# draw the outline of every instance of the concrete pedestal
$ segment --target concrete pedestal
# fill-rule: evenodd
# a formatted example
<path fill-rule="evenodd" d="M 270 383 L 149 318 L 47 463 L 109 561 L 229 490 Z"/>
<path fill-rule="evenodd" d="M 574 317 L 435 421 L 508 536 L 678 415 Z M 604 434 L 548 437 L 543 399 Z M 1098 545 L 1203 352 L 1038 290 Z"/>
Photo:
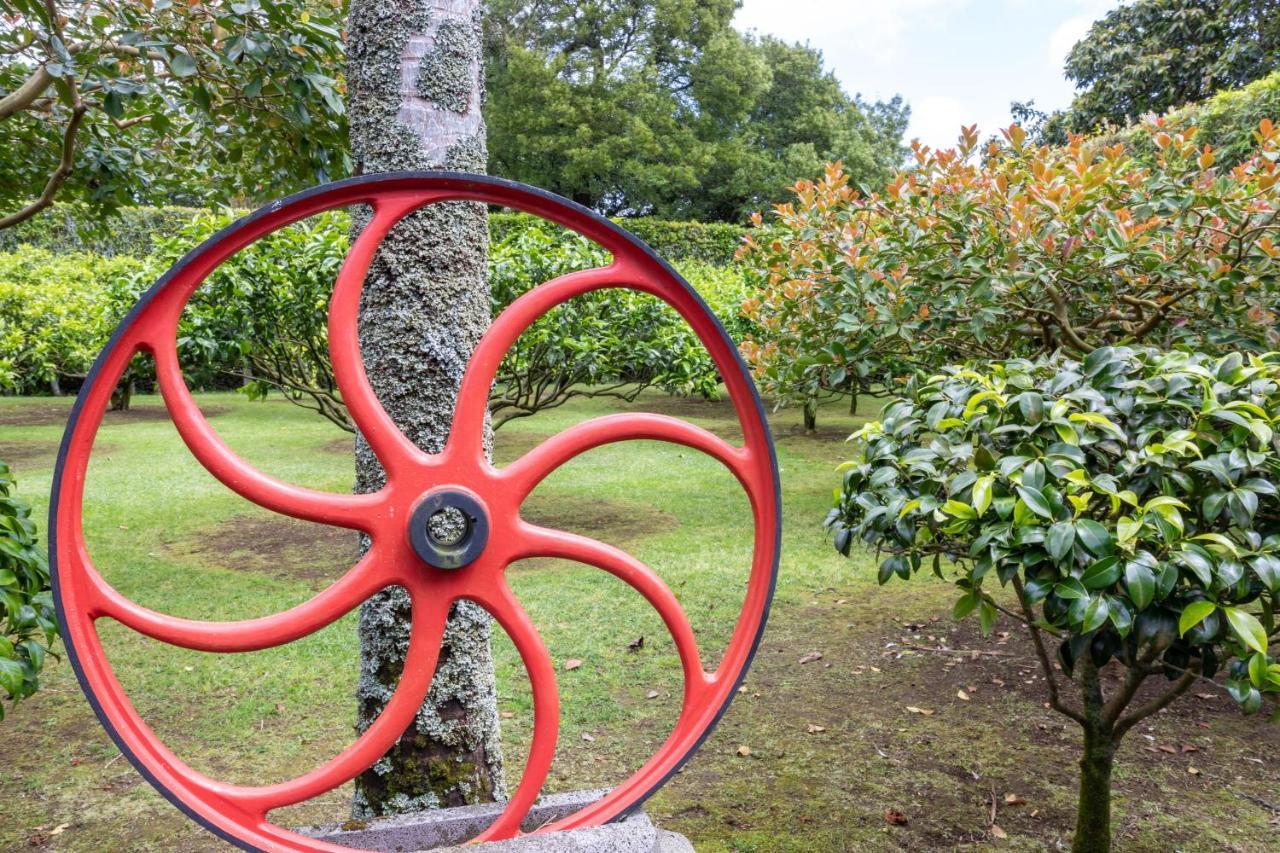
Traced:
<path fill-rule="evenodd" d="M 336 844 L 384 853 L 405 853 L 462 851 L 464 842 L 482 832 L 502 811 L 502 804 L 485 804 L 450 809 L 436 810 L 329 826 L 305 828 L 298 832 Z M 641 811 L 622 821 L 602 826 L 468 846 L 464 849 L 478 853 L 694 853 L 691 843 L 681 835 L 659 829 Z M 527 833 L 582 808 L 604 795 L 604 790 L 549 795 L 539 800 L 530 811 L 522 827 Z"/>

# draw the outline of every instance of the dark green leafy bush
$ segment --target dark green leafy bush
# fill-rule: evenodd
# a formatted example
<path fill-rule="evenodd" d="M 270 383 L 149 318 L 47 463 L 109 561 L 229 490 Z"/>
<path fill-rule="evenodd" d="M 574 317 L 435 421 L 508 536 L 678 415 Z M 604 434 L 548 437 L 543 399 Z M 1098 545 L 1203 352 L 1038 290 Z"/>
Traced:
<path fill-rule="evenodd" d="M 15 482 L 7 465 L 0 460 L 0 626 L 0 687 L 11 701 L 16 702 L 33 694 L 39 687 L 38 678 L 49 648 L 57 636 L 53 602 L 49 588 L 50 577 L 46 557 L 39 547 L 30 507 L 11 493 Z M 0 701 L 0 721 L 5 717 L 4 705 Z"/>
<path fill-rule="evenodd" d="M 93 219 L 83 205 L 56 205 L 44 214 L 0 232 L 0 251 L 11 251 L 24 244 L 47 249 L 56 253 L 86 252 L 109 257 L 122 254 L 141 258 L 155 251 L 157 240 L 184 231 L 192 220 L 201 219 L 208 228 L 221 221 L 204 218 L 207 211 L 186 207 L 127 207 L 104 219 Z M 744 234 L 743 227 L 726 223 L 680 222 L 647 217 L 636 217 L 617 221 L 670 262 L 699 261 L 716 265 L 730 265 Z M 504 242 L 522 229 L 542 227 L 538 218 L 523 213 L 500 212 L 489 215 L 489 231 L 493 243 Z M 329 226 L 346 235 L 350 222 L 344 213 L 335 213 Z M 190 234 L 200 239 L 209 236 L 210 232 Z M 228 211 L 233 216 L 243 215 L 244 211 Z"/>
<path fill-rule="evenodd" d="M 183 318 L 183 363 L 243 375 L 248 393 L 257 397 L 274 390 L 352 430 L 327 358 L 327 306 L 331 287 L 349 246 L 347 214 L 333 211 L 283 229 L 243 249 L 217 269 L 198 290 Z M 646 387 L 658 387 L 673 393 L 715 396 L 719 377 L 700 342 L 675 312 L 652 297 L 616 288 L 585 294 L 560 307 L 528 329 L 502 363 L 491 399 L 495 428 L 507 420 L 559 405 L 576 396 L 605 394 L 632 398 Z M 491 244 L 489 263 L 494 315 L 530 288 L 559 275 L 608 262 L 606 253 L 590 241 L 526 216 L 522 224 Z M 687 260 L 678 265 L 739 340 L 750 330 L 737 308 L 747 296 L 745 281 L 735 271 Z M 205 213 L 193 219 L 177 233 L 157 238 L 156 273 L 178 259 L 193 244 L 232 221 L 229 215 Z"/>
<path fill-rule="evenodd" d="M 1278 631 L 1274 612 L 1280 589 L 1280 353 L 1220 356 L 1104 346 L 1082 359 L 1012 360 L 979 368 L 952 368 L 908 383 L 905 394 L 854 435 L 859 456 L 842 466 L 845 479 L 827 523 L 842 554 L 860 540 L 882 551 L 878 580 L 911 577 L 922 568 L 957 574 L 956 617 L 977 613 L 986 632 L 1003 609 L 996 586 L 1010 586 L 1016 609 L 1004 611 L 1027 624 L 1038 650 L 1052 705 L 1084 726 L 1086 747 L 1079 836 L 1096 837 L 1098 778 L 1089 773 L 1090 762 L 1102 762 L 1108 781 L 1115 744 L 1132 725 L 1172 701 L 1196 681 L 1226 671 L 1225 690 L 1249 714 L 1280 693 L 1280 666 L 1268 648 Z M 1044 634 L 1055 637 L 1061 670 L 1081 691 L 1077 703 L 1058 697 L 1058 677 L 1044 649 Z M 1139 686 L 1150 676 L 1165 676 L 1171 683 L 1156 700 L 1130 708 Z M 1121 685 L 1105 691 L 1097 671 L 1114 659 L 1125 669 Z"/>

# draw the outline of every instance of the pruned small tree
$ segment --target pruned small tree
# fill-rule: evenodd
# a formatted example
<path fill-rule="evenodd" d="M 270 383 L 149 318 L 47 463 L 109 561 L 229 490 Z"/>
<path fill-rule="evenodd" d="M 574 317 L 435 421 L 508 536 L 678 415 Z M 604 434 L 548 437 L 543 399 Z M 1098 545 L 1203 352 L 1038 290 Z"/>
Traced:
<path fill-rule="evenodd" d="M 1080 724 L 1083 738 L 1075 852 L 1109 851 L 1111 779 L 1118 744 L 1134 725 L 1167 706 L 1196 683 L 1224 689 L 1249 714 L 1280 693 L 1280 666 L 1270 647 L 1280 630 L 1275 613 L 1280 584 L 1280 354 L 1221 356 L 1104 346 L 1079 362 L 1061 357 L 956 368 L 908 384 L 904 394 L 854 435 L 858 455 L 843 466 L 843 486 L 826 523 L 841 554 L 862 542 L 880 551 L 879 580 L 910 579 L 923 569 L 956 579 L 956 617 L 977 613 L 985 634 L 1001 612 L 1027 626 L 1053 709 Z M 1111 665 L 1123 676 L 1108 688 L 1100 674 Z M 1160 686 L 1140 693 L 1150 680 Z"/>

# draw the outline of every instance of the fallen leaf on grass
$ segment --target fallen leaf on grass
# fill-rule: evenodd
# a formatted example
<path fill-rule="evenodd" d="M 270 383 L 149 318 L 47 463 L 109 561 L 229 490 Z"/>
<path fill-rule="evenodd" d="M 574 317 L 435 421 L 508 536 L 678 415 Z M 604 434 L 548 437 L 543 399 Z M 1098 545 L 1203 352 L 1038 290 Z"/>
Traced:
<path fill-rule="evenodd" d="M 581 667 L 583 663 L 583 661 L 579 659 L 569 659 L 565 661 L 563 666 L 566 671 L 570 671 L 575 670 Z"/>
<path fill-rule="evenodd" d="M 635 652 L 643 648 L 644 644 L 644 636 L 642 635 L 630 642 L 627 647 L 629 651 Z"/>
<path fill-rule="evenodd" d="M 824 726 L 814 724 L 810 723 L 807 727 L 807 732 L 810 734 L 820 733 L 826 730 Z"/>
<path fill-rule="evenodd" d="M 1161 752 L 1169 754 L 1177 754 L 1177 749 L 1169 745 L 1162 744 L 1156 748 Z"/>
<path fill-rule="evenodd" d="M 654 699 L 659 697 L 659 691 L 655 690 L 650 690 L 646 695 L 646 699 Z"/>
<path fill-rule="evenodd" d="M 814 651 L 805 655 L 799 659 L 799 664 L 805 664 L 821 660 L 824 656 L 822 652 L 818 651 Z"/>
<path fill-rule="evenodd" d="M 914 706 L 906 706 L 906 710 L 910 713 L 928 716 L 932 716 L 935 712 L 934 710 L 921 708 Z"/>
<path fill-rule="evenodd" d="M 960 700 L 965 701 L 970 701 L 970 697 L 966 691 L 962 690 L 958 690 L 956 695 Z"/>
<path fill-rule="evenodd" d="M 1217 695 L 1212 693 L 1196 693 L 1197 698 L 1204 700 L 1215 700 L 1217 697 Z"/>
<path fill-rule="evenodd" d="M 1187 773 L 1191 775 L 1196 776 L 1201 775 L 1201 771 L 1195 767 L 1188 767 Z"/>
<path fill-rule="evenodd" d="M 750 756 L 752 752 L 749 746 L 744 745 L 740 745 L 737 750 L 737 754 L 742 757 L 746 757 Z"/>
<path fill-rule="evenodd" d="M 991 833 L 994 838 L 1002 840 L 1007 839 L 1007 833 L 999 826 L 995 824 L 992 824 L 990 830 Z"/>
<path fill-rule="evenodd" d="M 1186 753 L 1196 752 L 1200 750 L 1197 746 L 1189 744 L 1184 744 L 1181 748 L 1181 752 L 1185 754 Z"/>
<path fill-rule="evenodd" d="M 885 821 L 891 825 L 896 826 L 904 826 L 908 824 L 908 819 L 903 813 L 895 809 L 887 809 L 884 814 Z"/>
<path fill-rule="evenodd" d="M 1027 803 L 1026 799 L 1014 793 L 1007 793 L 1004 799 L 1004 803 L 1009 806 L 1024 805 Z"/>
<path fill-rule="evenodd" d="M 595 742 L 595 737 L 589 733 L 584 732 L 581 737 L 583 741 L 588 742 Z"/>

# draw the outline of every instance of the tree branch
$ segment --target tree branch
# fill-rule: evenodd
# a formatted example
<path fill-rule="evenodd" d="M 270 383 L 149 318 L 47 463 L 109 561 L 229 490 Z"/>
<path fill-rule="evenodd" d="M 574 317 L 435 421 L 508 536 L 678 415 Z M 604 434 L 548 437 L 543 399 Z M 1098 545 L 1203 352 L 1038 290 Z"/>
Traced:
<path fill-rule="evenodd" d="M 50 175 L 39 197 L 23 208 L 0 219 L 0 230 L 11 227 L 28 219 L 51 205 L 57 193 L 65 182 L 74 167 L 76 136 L 87 108 L 77 93 L 70 117 L 64 132 L 61 157 L 57 167 Z"/>
<path fill-rule="evenodd" d="M 1046 683 L 1051 708 L 1083 725 L 1087 724 L 1083 714 L 1064 704 L 1060 698 L 1056 673 L 1049 658 L 1039 629 L 1034 623 L 1034 615 L 1025 599 L 1023 586 L 1020 579 L 1015 576 L 1012 582 L 1025 618 L 1024 622 L 1031 637 Z"/>
<path fill-rule="evenodd" d="M 28 108 L 53 82 L 53 77 L 42 64 L 32 75 L 17 88 L 0 99 L 0 121 Z"/>
<path fill-rule="evenodd" d="M 1187 670 L 1164 694 L 1141 706 L 1119 720 L 1114 727 L 1115 738 L 1119 738 L 1138 722 L 1165 708 L 1180 696 L 1195 682 L 1197 675 Z"/>

